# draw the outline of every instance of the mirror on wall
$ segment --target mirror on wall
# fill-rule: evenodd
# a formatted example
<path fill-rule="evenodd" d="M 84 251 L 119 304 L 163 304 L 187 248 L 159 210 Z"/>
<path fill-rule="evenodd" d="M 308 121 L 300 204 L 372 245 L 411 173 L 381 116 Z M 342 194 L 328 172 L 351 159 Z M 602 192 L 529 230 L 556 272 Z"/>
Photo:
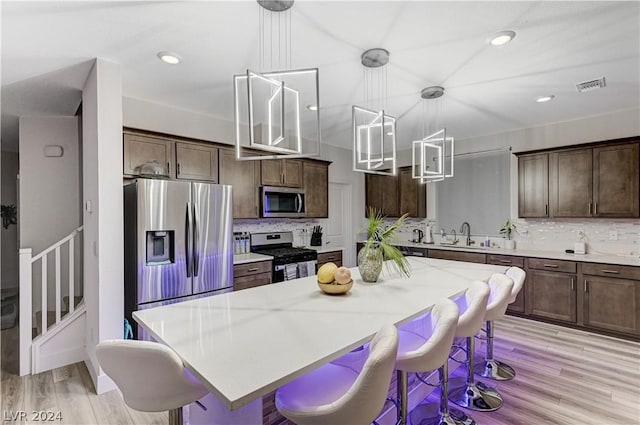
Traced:
<path fill-rule="evenodd" d="M 452 229 L 458 233 L 463 222 L 469 222 L 472 236 L 498 236 L 501 225 L 510 217 L 510 149 L 503 150 L 456 155 L 454 164 L 456 176 L 434 184 L 437 188 L 437 226 L 435 230 L 439 232 L 442 227 L 449 235 Z"/>

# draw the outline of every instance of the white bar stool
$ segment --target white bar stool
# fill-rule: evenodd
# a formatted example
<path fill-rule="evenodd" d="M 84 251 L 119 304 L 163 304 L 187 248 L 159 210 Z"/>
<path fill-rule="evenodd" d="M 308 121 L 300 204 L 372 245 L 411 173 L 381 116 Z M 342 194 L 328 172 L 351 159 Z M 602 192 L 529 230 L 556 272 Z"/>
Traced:
<path fill-rule="evenodd" d="M 105 373 L 114 381 L 119 388 L 127 405 L 136 410 L 148 412 L 154 412 L 169 411 L 169 425 L 179 425 L 183 424 L 182 407 L 198 400 L 208 394 L 208 390 L 194 377 L 185 369 L 182 361 L 174 351 L 164 345 L 155 342 L 131 340 L 108 340 L 99 344 L 96 348 L 96 356 Z"/>
<path fill-rule="evenodd" d="M 299 425 L 336 425 L 340 424 L 359 425 L 371 424 L 379 414 L 384 405 L 388 391 L 395 362 L 398 344 L 398 333 L 395 326 L 389 324 L 380 329 L 369 345 L 369 355 L 360 373 L 349 367 L 329 363 L 279 388 L 276 393 L 276 407 L 284 417 Z"/>
<path fill-rule="evenodd" d="M 503 400 L 498 392 L 482 383 L 474 381 L 474 337 L 481 329 L 490 293 L 489 285 L 482 281 L 473 281 L 464 296 L 460 297 L 456 301 L 461 313 L 456 332 L 456 337 L 466 337 L 466 360 L 467 372 L 466 381 L 453 386 L 449 391 L 449 397 L 452 402 L 462 407 L 480 411 L 491 411 L 496 410 L 502 406 Z M 508 292 L 511 290 L 511 283 L 509 278 Z M 505 278 L 507 276 L 499 275 Z"/>
<path fill-rule="evenodd" d="M 505 381 L 513 379 L 516 374 L 515 370 L 510 366 L 493 358 L 493 347 L 494 335 L 493 322 L 503 317 L 506 311 L 507 305 L 513 303 L 523 287 L 526 276 L 525 271 L 517 267 L 510 267 L 504 274 L 513 281 L 513 286 L 509 297 L 504 305 L 504 310 L 502 305 L 498 306 L 490 311 L 489 306 L 485 317 L 486 323 L 486 355 L 484 361 L 475 365 L 475 373 L 483 377 L 499 381 Z"/>
<path fill-rule="evenodd" d="M 453 414 L 449 411 L 447 390 L 448 380 L 448 358 L 457 326 L 459 311 L 457 305 L 449 299 L 444 299 L 434 306 L 429 314 L 411 322 L 401 328 L 399 332 L 399 346 L 396 362 L 398 389 L 398 423 L 407 424 L 407 372 L 423 373 L 438 369 L 441 388 L 441 397 L 439 406 L 432 404 L 425 404 L 417 406 L 410 414 L 412 424 L 429 425 L 454 425 L 461 424 L 474 425 L 475 421 L 459 410 Z M 424 380 L 418 374 L 419 380 Z"/>

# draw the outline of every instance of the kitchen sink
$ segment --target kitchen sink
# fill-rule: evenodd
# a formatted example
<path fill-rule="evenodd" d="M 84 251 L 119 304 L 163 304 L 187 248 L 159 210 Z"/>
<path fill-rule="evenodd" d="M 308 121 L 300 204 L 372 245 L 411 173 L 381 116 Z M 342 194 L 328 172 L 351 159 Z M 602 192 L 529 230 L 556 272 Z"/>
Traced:
<path fill-rule="evenodd" d="M 466 250 L 470 249 L 471 250 L 481 250 L 488 249 L 487 247 L 472 245 L 468 246 L 455 244 L 438 244 L 437 246 L 449 248 L 453 248 L 457 249 Z"/>

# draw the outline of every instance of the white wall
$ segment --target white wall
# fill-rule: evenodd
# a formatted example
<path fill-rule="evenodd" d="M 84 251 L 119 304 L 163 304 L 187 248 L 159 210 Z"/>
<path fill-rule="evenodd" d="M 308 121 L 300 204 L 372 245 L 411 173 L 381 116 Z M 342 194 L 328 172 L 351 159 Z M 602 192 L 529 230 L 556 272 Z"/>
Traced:
<path fill-rule="evenodd" d="M 0 285 L 3 289 L 8 288 L 16 288 L 19 286 L 18 277 L 18 257 L 17 253 L 18 247 L 18 225 L 10 225 L 8 229 L 1 228 L 1 254 L 2 258 L 1 277 L 1 281 Z M 19 154 L 15 152 L 1 151 L 1 198 L 0 203 L 3 205 L 17 205 L 17 182 L 16 180 L 19 168 Z"/>
<path fill-rule="evenodd" d="M 30 248 L 35 256 L 76 229 L 81 223 L 79 212 L 80 196 L 80 186 L 78 178 L 79 160 L 78 122 L 77 117 L 36 117 L 21 117 L 19 123 L 19 164 L 20 174 L 19 197 L 19 243 L 21 248 Z M 48 284 L 47 311 L 55 311 L 55 296 L 54 273 L 55 269 L 54 254 L 48 255 Z M 34 311 L 41 311 L 41 262 L 34 263 L 32 279 L 34 289 L 32 300 Z M 68 282 L 68 250 L 64 247 L 60 250 L 61 282 Z M 43 152 L 46 145 L 56 145 L 62 147 L 62 157 L 46 157 Z M 68 295 L 68 285 L 61 285 L 61 297 Z M 78 281 L 75 294 L 81 295 Z"/>
<path fill-rule="evenodd" d="M 22 117 L 19 124 L 20 146 L 19 162 L 20 166 L 20 206 L 19 210 L 20 232 L 20 248 L 32 248 L 34 255 L 67 235 L 81 224 L 78 212 L 80 200 L 78 173 L 79 166 L 77 117 Z M 45 157 L 43 151 L 45 145 L 58 145 L 63 147 L 63 157 Z"/>
<path fill-rule="evenodd" d="M 95 347 L 101 340 L 123 337 L 124 298 L 122 162 L 122 81 L 120 65 L 97 58 L 83 89 L 83 111 L 82 115 L 83 143 L 83 200 L 85 204 L 84 217 L 84 259 L 85 300 L 87 307 L 86 341 L 87 357 L 86 362 L 98 394 L 115 388 L 114 384 L 102 371 L 95 356 Z"/>

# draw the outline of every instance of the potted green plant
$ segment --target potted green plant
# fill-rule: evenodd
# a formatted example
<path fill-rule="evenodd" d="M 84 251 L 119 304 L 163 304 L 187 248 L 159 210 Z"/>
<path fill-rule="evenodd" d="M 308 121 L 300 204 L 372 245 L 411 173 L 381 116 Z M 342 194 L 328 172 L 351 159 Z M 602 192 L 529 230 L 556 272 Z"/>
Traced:
<path fill-rule="evenodd" d="M 0 210 L 2 221 L 2 226 L 6 229 L 11 225 L 17 224 L 17 210 L 15 204 L 11 204 L 7 205 L 1 205 Z"/>
<path fill-rule="evenodd" d="M 498 232 L 505 237 L 504 246 L 505 249 L 515 249 L 515 240 L 511 239 L 512 234 L 516 232 L 516 225 L 509 218 L 502 226 Z"/>
<path fill-rule="evenodd" d="M 384 260 L 391 260 L 391 263 L 399 273 L 407 277 L 410 275 L 409 265 L 406 259 L 399 249 L 392 244 L 397 231 L 405 221 L 408 216 L 406 213 L 391 225 L 383 229 L 384 217 L 380 211 L 369 206 L 369 219 L 367 228 L 369 236 L 358 254 L 358 266 L 362 279 L 366 282 L 376 282 L 381 272 Z"/>

